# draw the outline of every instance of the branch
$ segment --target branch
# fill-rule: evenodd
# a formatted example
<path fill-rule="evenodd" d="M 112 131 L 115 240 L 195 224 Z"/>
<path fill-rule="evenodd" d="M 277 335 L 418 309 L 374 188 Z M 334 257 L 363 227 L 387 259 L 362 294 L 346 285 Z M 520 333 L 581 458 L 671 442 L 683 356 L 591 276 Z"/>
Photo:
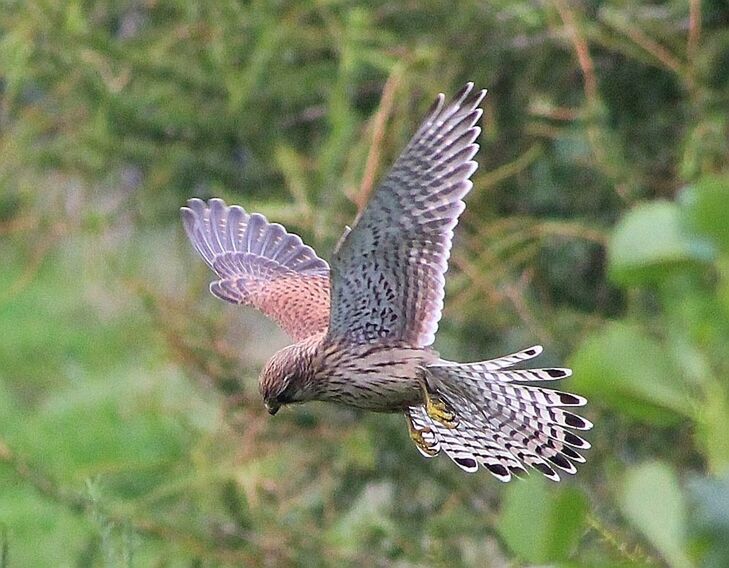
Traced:
<path fill-rule="evenodd" d="M 371 194 L 374 189 L 375 179 L 378 172 L 381 158 L 381 151 L 387 123 L 394 105 L 395 95 L 402 79 L 403 73 L 401 66 L 395 65 L 383 88 L 380 104 L 374 118 L 372 140 L 366 162 L 363 177 L 359 190 L 353 199 L 359 211 L 363 209 L 369 200 Z"/>

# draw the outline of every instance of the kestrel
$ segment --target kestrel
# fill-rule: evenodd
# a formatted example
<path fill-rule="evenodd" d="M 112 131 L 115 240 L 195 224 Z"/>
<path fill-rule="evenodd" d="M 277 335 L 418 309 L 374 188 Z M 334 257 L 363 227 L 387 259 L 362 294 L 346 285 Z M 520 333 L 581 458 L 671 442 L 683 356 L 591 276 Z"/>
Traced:
<path fill-rule="evenodd" d="M 218 277 L 209 287 L 214 295 L 231 303 L 253 306 L 275 321 L 297 342 L 275 353 L 259 376 L 260 391 L 270 415 L 284 405 L 316 400 L 333 402 L 377 412 L 403 412 L 412 440 L 426 458 L 443 452 L 465 471 L 473 472 L 482 466 L 503 482 L 527 472 L 527 465 L 558 482 L 559 472 L 576 473 L 575 464 L 586 461 L 577 450 L 590 448 L 589 443 L 571 430 L 589 430 L 591 422 L 563 408 L 585 405 L 586 400 L 580 396 L 528 384 L 567 378 L 572 372 L 567 368 L 514 369 L 521 363 L 541 354 L 540 345 L 484 362 L 463 364 L 442 359 L 432 347 L 443 305 L 445 275 L 455 226 L 465 206 L 462 200 L 472 187 L 480 119 L 485 91 L 474 91 L 470 82 L 446 105 L 440 93 L 418 130 L 334 251 L 331 266 L 295 235 L 262 216 L 217 200 L 191 199 L 181 210 L 185 231 L 195 248 Z"/>

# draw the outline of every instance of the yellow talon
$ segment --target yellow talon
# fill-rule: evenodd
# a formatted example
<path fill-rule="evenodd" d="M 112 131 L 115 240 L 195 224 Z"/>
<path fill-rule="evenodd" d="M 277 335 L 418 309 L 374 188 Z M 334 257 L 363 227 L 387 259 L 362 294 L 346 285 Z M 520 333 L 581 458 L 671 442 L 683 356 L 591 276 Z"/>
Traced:
<path fill-rule="evenodd" d="M 431 392 L 425 380 L 421 380 L 421 384 L 425 400 L 425 410 L 429 417 L 438 422 L 448 429 L 453 429 L 457 427 L 458 423 L 456 415 L 449 408 L 446 402 L 441 399 L 435 394 Z"/>
<path fill-rule="evenodd" d="M 455 414 L 449 410 L 445 402 L 435 396 L 428 394 L 426 401 L 426 412 L 432 419 L 437 421 L 447 428 L 452 429 L 457 427 L 458 423 Z"/>
<path fill-rule="evenodd" d="M 432 434 L 432 431 L 427 427 L 421 430 L 418 430 L 408 415 L 407 419 L 409 435 L 413 441 L 421 451 L 427 455 L 432 456 L 437 455 L 438 451 L 432 447 L 424 438 L 424 434 Z"/>

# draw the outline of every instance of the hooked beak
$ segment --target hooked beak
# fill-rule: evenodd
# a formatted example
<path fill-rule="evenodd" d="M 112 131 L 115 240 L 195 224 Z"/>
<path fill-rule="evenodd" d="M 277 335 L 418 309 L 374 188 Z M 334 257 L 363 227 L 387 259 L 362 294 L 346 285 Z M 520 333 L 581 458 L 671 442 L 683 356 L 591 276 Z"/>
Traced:
<path fill-rule="evenodd" d="M 265 406 L 269 414 L 273 416 L 277 413 L 280 407 L 276 402 L 270 401 L 265 401 Z"/>

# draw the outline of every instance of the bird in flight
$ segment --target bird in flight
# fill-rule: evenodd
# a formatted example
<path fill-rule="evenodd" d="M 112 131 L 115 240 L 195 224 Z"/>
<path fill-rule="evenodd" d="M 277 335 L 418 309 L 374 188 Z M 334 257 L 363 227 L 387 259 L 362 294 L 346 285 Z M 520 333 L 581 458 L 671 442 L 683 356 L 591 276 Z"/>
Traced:
<path fill-rule="evenodd" d="M 540 345 L 487 361 L 463 364 L 442 359 L 432 347 L 443 305 L 444 279 L 455 225 L 465 207 L 463 199 L 472 187 L 482 102 L 486 92 L 467 83 L 448 104 L 440 93 L 416 133 L 336 248 L 329 265 L 297 236 L 259 214 L 216 200 L 191 199 L 181 209 L 184 228 L 193 245 L 218 278 L 209 285 L 212 294 L 231 303 L 252 306 L 274 320 L 296 342 L 273 355 L 260 374 L 259 387 L 268 412 L 273 415 L 284 405 L 317 400 L 333 402 L 371 411 L 404 413 L 411 439 L 426 458 L 443 452 L 468 473 L 483 467 L 503 482 L 526 473 L 529 466 L 558 482 L 561 472 L 576 473 L 575 464 L 586 461 L 578 451 L 591 447 L 587 441 L 573 431 L 592 428 L 591 422 L 564 408 L 585 405 L 584 397 L 538 386 L 544 382 L 567 378 L 572 372 L 564 368 L 522 369 L 520 364 L 541 354 Z"/>

